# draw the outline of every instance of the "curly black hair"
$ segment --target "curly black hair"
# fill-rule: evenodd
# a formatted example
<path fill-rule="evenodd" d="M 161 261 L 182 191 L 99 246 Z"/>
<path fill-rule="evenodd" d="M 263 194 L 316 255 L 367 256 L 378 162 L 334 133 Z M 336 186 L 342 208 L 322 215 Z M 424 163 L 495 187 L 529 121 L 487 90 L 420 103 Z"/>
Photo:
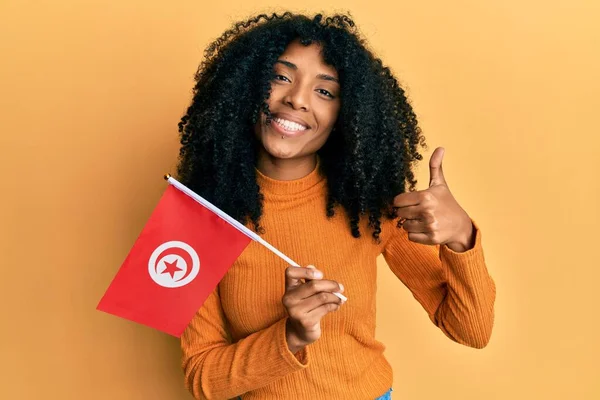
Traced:
<path fill-rule="evenodd" d="M 336 206 L 341 206 L 348 215 L 352 237 L 360 238 L 359 221 L 367 214 L 373 238 L 379 242 L 382 217 L 394 218 L 393 199 L 397 194 L 416 188 L 416 180 L 411 167 L 423 158 L 417 147 L 426 146 L 414 112 L 402 88 L 389 69 L 373 53 L 359 34 L 354 22 L 349 15 L 338 14 L 325 18 L 320 13 L 312 17 L 286 12 L 281 15 L 274 13 L 270 15 L 262 14 L 234 24 L 206 48 L 203 61 L 196 71 L 192 102 L 178 124 L 181 144 L 177 174 L 180 181 L 243 224 L 252 223 L 256 232 L 265 233 L 260 224 L 263 197 L 256 180 L 257 140 L 253 133 L 253 127 L 263 111 L 269 123 L 272 117 L 266 101 L 269 97 L 276 61 L 291 41 L 298 39 L 304 45 L 315 43 L 322 45 L 324 61 L 336 69 L 340 80 L 341 109 L 333 129 L 327 141 L 319 151 L 320 170 L 327 178 L 326 216 L 334 216 Z"/>

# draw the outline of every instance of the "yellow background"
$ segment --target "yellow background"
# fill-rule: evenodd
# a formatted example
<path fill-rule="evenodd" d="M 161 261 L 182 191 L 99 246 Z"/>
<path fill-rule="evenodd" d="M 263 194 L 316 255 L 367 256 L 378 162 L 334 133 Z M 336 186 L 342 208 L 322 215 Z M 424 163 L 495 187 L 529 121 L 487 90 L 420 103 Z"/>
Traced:
<path fill-rule="evenodd" d="M 277 2 L 277 9 L 264 1 L 248 2 L 155 1 L 0 0 L 0 117 L 2 190 L 0 209 L 0 305 L 2 325 L 0 336 L 0 399 L 189 399 L 181 379 L 178 342 L 174 338 L 95 310 L 95 306 L 144 225 L 165 186 L 162 173 L 174 171 L 178 145 L 176 125 L 189 101 L 193 75 L 205 46 L 234 21 L 259 11 L 281 10 L 289 4 L 291 11 L 350 11 L 374 49 L 406 85 L 429 143 L 427 160 L 436 146 L 446 146 L 445 175 L 455 196 L 482 228 L 487 261 L 498 286 L 495 329 L 489 347 L 477 351 L 454 344 L 432 325 L 416 301 L 381 263 L 377 336 L 387 344 L 387 354 L 395 370 L 394 399 L 600 399 L 598 279 L 599 168 L 600 4 L 597 0 L 531 1 L 401 1 L 388 4 L 376 1 L 305 1 L 301 10 L 291 1 Z M 423 189 L 428 179 L 427 163 L 422 163 L 418 173 Z"/>

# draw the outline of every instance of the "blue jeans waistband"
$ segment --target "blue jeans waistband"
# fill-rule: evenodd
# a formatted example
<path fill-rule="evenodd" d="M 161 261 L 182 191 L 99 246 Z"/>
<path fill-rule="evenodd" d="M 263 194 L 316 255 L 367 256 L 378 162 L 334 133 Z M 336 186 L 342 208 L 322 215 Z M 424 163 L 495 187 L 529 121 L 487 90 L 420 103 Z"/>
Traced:
<path fill-rule="evenodd" d="M 390 400 L 392 399 L 391 394 L 393 390 L 391 387 L 388 391 L 381 396 L 375 399 L 376 400 Z M 241 396 L 237 398 L 240 399 L 241 399 Z"/>
<path fill-rule="evenodd" d="M 390 400 L 392 399 L 391 395 L 393 390 L 391 387 L 386 393 L 374 400 Z"/>

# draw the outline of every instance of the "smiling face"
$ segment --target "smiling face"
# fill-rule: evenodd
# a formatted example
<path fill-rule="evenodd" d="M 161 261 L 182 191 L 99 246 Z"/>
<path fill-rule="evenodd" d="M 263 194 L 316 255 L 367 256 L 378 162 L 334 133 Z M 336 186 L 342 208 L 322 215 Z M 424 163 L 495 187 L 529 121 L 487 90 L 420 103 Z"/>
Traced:
<path fill-rule="evenodd" d="M 305 47 L 296 40 L 289 44 L 274 66 L 276 76 L 271 85 L 272 89 L 267 103 L 273 116 L 272 122 L 268 126 L 263 113 L 255 126 L 255 134 L 260 143 L 260 158 L 268 158 L 272 161 L 312 159 L 326 141 L 336 121 L 340 108 L 340 88 L 337 71 L 331 66 L 324 63 L 321 53 L 321 48 L 317 43 Z"/>

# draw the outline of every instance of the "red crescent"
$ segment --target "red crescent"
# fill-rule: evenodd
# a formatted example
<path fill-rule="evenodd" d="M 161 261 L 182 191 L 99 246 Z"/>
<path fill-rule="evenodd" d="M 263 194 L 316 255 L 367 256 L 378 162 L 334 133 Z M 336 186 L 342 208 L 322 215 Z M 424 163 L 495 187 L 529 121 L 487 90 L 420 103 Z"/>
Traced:
<path fill-rule="evenodd" d="M 191 272 L 193 268 L 193 261 L 189 253 L 185 250 L 178 247 L 171 247 L 162 251 L 156 259 L 159 261 L 165 256 L 170 255 L 177 255 L 181 257 L 186 261 L 187 267 L 185 272 L 183 276 L 179 279 L 174 282 L 180 281 L 186 278 Z M 159 263 L 158 261 L 154 267 L 156 272 L 158 273 L 157 267 Z"/>

